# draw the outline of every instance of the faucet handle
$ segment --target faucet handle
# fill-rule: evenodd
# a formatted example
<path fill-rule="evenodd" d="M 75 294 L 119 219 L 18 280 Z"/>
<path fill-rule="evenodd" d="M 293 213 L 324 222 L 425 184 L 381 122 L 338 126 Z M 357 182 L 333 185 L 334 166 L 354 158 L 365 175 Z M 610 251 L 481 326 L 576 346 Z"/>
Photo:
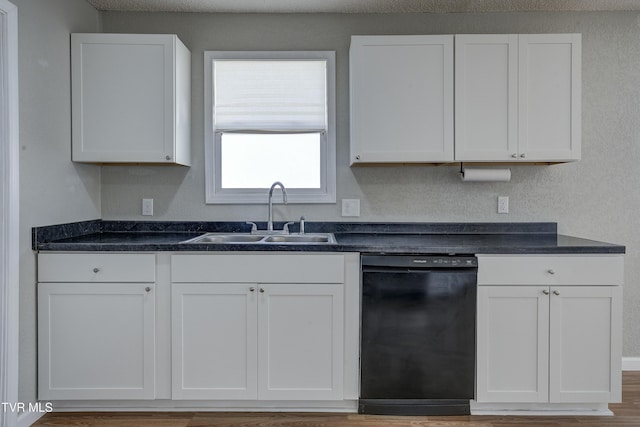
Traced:
<path fill-rule="evenodd" d="M 289 226 L 294 224 L 294 222 L 292 221 L 290 222 L 285 223 L 283 227 L 283 231 L 285 234 L 289 234 Z"/>
<path fill-rule="evenodd" d="M 300 221 L 299 234 L 301 234 L 301 235 L 305 233 L 305 221 L 306 219 L 304 215 L 300 217 Z"/>
<path fill-rule="evenodd" d="M 250 229 L 251 234 L 256 234 L 257 232 L 257 225 L 253 222 L 251 222 L 247 221 L 246 224 L 251 225 L 251 231 Z"/>

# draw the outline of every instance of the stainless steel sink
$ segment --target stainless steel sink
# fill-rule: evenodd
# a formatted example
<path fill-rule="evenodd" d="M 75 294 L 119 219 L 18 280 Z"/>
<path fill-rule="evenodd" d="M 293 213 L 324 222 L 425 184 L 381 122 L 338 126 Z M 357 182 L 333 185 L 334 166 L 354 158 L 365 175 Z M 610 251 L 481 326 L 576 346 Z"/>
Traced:
<path fill-rule="evenodd" d="M 336 244 L 335 236 L 331 233 L 288 234 L 264 235 L 260 235 L 244 233 L 207 233 L 200 236 L 181 242 L 183 244 Z"/>
<path fill-rule="evenodd" d="M 323 233 L 321 234 L 290 235 L 275 235 L 269 236 L 264 238 L 264 243 L 281 243 L 302 244 L 323 243 L 328 244 L 335 243 L 335 239 L 332 233 Z"/>
<path fill-rule="evenodd" d="M 222 244 L 245 243 L 259 243 L 265 236 L 235 233 L 228 234 L 212 233 L 207 233 L 180 243 L 195 244 Z"/>

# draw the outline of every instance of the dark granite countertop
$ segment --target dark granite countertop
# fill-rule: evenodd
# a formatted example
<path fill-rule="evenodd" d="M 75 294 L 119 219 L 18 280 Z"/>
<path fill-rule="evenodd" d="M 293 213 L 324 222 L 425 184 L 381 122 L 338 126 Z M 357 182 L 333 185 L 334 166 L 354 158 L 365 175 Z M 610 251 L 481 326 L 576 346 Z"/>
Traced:
<path fill-rule="evenodd" d="M 39 251 L 256 251 L 355 252 L 430 254 L 550 254 L 625 253 L 624 246 L 557 234 L 557 225 L 553 223 L 365 223 L 307 222 L 306 232 L 331 232 L 335 234 L 337 244 L 185 244 L 181 242 L 208 232 L 248 232 L 250 227 L 243 222 L 155 222 L 95 220 L 33 228 L 33 249 Z M 275 229 L 281 229 L 284 223 L 275 223 Z M 260 229 L 266 229 L 265 223 L 257 223 Z M 292 228 L 292 232 L 297 232 L 296 223 Z"/>

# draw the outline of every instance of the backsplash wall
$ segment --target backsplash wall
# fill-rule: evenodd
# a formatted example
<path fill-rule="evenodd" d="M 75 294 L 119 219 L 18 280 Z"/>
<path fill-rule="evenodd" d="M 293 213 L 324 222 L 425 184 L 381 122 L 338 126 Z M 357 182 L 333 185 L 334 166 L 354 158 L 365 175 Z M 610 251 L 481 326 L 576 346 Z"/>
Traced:
<path fill-rule="evenodd" d="M 123 33 L 176 33 L 192 52 L 192 167 L 101 166 L 102 215 L 103 219 L 191 220 L 267 220 L 266 195 L 264 205 L 206 205 L 204 185 L 203 50 L 335 50 L 337 70 L 337 204 L 311 205 L 274 205 L 274 220 L 297 220 L 303 213 L 308 220 L 351 221 L 557 221 L 561 233 L 627 245 L 624 317 L 624 356 L 640 356 L 640 293 L 638 289 L 640 224 L 636 217 L 640 209 L 640 112 L 640 85 L 637 79 L 640 66 L 640 14 L 633 12 L 433 14 L 225 14 L 104 12 L 102 16 L 103 31 Z M 462 183 L 458 175 L 459 166 L 349 167 L 349 88 L 348 73 L 350 36 L 372 34 L 461 34 L 465 33 L 582 33 L 582 161 L 572 164 L 545 166 L 517 166 L 512 168 L 512 181 L 508 183 Z M 340 200 L 344 198 L 361 199 L 361 218 L 342 218 Z M 141 198 L 154 198 L 155 217 L 141 217 Z M 510 197 L 510 214 L 496 214 L 498 195 Z"/>

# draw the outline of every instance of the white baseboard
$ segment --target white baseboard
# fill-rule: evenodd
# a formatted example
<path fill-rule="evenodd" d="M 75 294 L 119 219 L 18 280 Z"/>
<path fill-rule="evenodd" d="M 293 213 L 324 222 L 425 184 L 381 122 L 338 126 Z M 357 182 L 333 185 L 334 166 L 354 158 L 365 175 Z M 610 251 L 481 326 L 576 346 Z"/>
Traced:
<path fill-rule="evenodd" d="M 17 423 L 17 427 L 29 427 L 33 424 L 45 414 L 41 412 L 23 412 L 18 416 Z"/>
<path fill-rule="evenodd" d="M 640 357 L 623 357 L 622 360 L 622 370 L 625 371 L 640 371 Z"/>

